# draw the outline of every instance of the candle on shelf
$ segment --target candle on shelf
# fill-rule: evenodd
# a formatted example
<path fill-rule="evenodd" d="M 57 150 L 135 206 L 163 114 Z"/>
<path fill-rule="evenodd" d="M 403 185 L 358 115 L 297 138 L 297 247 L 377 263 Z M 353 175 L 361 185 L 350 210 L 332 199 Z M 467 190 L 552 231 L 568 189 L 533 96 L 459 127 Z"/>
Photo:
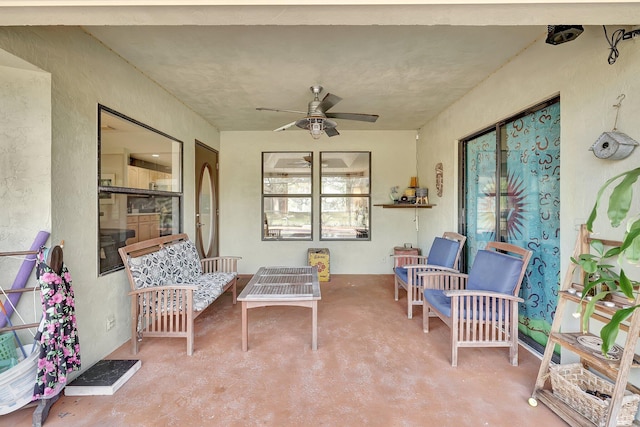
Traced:
<path fill-rule="evenodd" d="M 408 187 L 418 187 L 418 178 L 416 177 L 411 177 L 410 182 L 410 186 Z"/>

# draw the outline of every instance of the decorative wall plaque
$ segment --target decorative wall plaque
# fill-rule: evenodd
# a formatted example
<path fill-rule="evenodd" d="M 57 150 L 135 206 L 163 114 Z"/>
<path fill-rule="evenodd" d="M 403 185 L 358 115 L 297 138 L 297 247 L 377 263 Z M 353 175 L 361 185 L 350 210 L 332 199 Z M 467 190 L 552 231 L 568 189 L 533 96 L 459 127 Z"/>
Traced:
<path fill-rule="evenodd" d="M 438 197 L 442 197 L 443 191 L 443 164 L 441 163 L 437 163 L 435 167 L 436 175 L 436 192 Z"/>

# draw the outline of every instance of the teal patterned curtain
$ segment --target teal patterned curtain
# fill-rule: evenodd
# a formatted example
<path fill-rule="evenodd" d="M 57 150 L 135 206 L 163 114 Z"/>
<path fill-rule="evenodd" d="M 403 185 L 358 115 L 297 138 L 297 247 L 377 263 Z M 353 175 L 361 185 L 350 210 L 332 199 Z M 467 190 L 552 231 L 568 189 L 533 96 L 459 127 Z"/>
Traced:
<path fill-rule="evenodd" d="M 559 249 L 560 227 L 559 221 L 560 209 L 559 177 L 560 163 L 560 103 L 556 102 L 542 109 L 508 122 L 499 128 L 500 160 L 500 194 L 496 194 L 497 153 L 496 130 L 466 142 L 466 155 L 465 186 L 468 253 L 468 265 L 472 265 L 474 254 L 490 240 L 506 241 L 533 251 L 532 259 L 523 282 L 520 295 L 525 301 L 520 307 L 520 332 L 541 346 L 545 346 L 556 307 L 560 268 Z M 496 213 L 498 208 L 500 217 L 496 221 Z M 500 227 L 496 233 L 496 223 Z"/>

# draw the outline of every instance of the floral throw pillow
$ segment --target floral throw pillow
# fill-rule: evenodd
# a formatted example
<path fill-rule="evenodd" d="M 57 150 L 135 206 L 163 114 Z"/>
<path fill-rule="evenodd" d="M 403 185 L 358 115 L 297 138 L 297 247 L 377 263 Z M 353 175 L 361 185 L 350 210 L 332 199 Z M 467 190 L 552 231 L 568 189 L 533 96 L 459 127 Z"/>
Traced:
<path fill-rule="evenodd" d="M 164 248 L 167 254 L 171 268 L 171 274 L 173 278 L 173 283 L 195 283 L 202 274 L 202 270 L 200 262 L 200 258 L 194 243 L 189 240 L 177 243 Z"/>

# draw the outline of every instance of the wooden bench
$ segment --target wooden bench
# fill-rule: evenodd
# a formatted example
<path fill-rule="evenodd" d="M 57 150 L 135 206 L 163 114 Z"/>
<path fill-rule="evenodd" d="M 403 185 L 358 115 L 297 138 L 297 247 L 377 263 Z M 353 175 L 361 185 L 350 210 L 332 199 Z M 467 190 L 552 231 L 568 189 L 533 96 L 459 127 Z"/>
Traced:
<path fill-rule="evenodd" d="M 131 288 L 131 331 L 132 351 L 135 355 L 138 350 L 138 343 L 144 336 L 153 337 L 178 337 L 187 339 L 187 354 L 192 356 L 194 337 L 194 320 L 223 293 L 231 288 L 233 295 L 233 304 L 236 304 L 237 262 L 241 257 L 230 256 L 200 259 L 196 248 L 185 233 L 155 238 L 126 246 L 119 249 Z"/>

